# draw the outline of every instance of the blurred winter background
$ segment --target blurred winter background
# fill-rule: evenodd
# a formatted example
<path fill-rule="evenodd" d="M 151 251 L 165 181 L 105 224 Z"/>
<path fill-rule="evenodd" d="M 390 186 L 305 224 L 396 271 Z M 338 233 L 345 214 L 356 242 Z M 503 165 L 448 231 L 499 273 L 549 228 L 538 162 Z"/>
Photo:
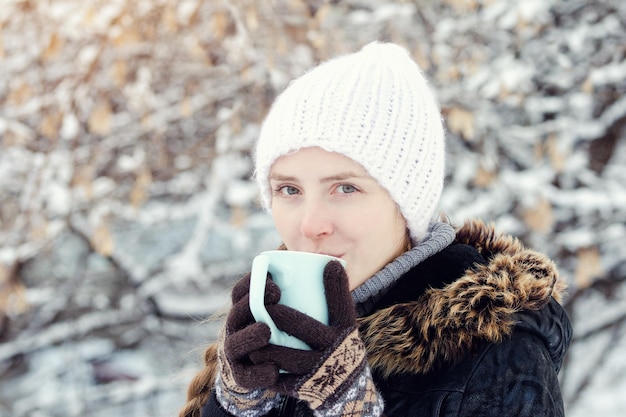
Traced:
<path fill-rule="evenodd" d="M 575 326 L 575 338 L 561 375 L 568 416 L 622 416 L 626 405 L 626 101 L 626 3 L 622 0 L 426 0 L 404 1 L 345 0 L 0 0 L 0 416 L 174 416 L 184 401 L 185 386 L 199 366 L 202 349 L 214 336 L 219 323 L 202 321 L 228 304 L 228 289 L 258 251 L 273 248 L 279 242 L 269 218 L 258 209 L 255 185 L 250 182 L 250 150 L 269 105 L 286 84 L 318 61 L 356 49 L 373 39 L 390 40 L 407 46 L 434 84 L 448 128 L 448 177 L 441 208 L 457 223 L 478 215 L 554 258 L 571 286 L 566 305 Z"/>

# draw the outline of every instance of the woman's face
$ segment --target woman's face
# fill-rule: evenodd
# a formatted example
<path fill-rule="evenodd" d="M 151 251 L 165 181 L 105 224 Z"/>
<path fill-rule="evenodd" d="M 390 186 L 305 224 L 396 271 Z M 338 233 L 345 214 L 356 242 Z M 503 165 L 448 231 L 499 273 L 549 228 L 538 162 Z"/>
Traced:
<path fill-rule="evenodd" d="M 404 218 L 386 190 L 357 163 L 341 154 L 326 151 L 313 146 L 278 158 L 270 169 L 270 183 L 272 190 L 272 216 L 278 232 L 288 250 L 322 253 L 344 259 L 347 263 L 347 272 L 351 290 L 355 289 L 397 256 L 404 251 L 406 243 L 406 227 Z"/>

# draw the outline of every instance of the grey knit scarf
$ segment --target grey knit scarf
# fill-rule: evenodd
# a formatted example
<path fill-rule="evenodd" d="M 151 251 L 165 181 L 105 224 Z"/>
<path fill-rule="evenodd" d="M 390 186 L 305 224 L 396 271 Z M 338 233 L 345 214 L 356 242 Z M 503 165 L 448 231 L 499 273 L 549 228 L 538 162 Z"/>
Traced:
<path fill-rule="evenodd" d="M 354 301 L 357 313 L 361 317 L 370 314 L 375 304 L 400 277 L 419 264 L 431 256 L 439 252 L 451 244 L 455 238 L 455 229 L 450 225 L 446 223 L 432 223 L 429 227 L 428 233 L 425 238 L 410 250 L 405 252 L 388 264 L 356 289 L 352 291 L 352 297 Z"/>

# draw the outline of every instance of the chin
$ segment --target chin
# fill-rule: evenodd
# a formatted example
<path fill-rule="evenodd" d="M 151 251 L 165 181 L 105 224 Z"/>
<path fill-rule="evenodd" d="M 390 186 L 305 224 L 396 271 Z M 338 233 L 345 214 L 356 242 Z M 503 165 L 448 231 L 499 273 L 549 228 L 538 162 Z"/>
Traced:
<path fill-rule="evenodd" d="M 347 277 L 348 275 L 348 280 L 350 291 L 354 290 L 364 283 L 367 279 L 359 277 L 357 274 L 351 273 L 349 267 L 346 271 Z"/>

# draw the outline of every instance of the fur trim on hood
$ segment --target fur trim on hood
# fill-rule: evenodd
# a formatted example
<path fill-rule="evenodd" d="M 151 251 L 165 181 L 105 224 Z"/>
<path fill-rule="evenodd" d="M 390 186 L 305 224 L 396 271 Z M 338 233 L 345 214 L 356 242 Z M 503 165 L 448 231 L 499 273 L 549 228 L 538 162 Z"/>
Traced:
<path fill-rule="evenodd" d="M 553 262 L 540 253 L 524 248 L 520 241 L 510 236 L 497 235 L 492 225 L 486 225 L 480 221 L 470 221 L 457 230 L 456 242 L 473 246 L 488 262 L 467 270 L 463 276 L 442 288 L 430 288 L 414 302 L 398 304 L 382 309 L 367 317 L 360 319 L 360 330 L 367 349 L 370 366 L 387 376 L 398 373 L 427 373 L 441 366 L 455 364 L 471 353 L 479 343 L 489 342 L 498 343 L 511 334 L 516 321 L 514 313 L 524 310 L 538 310 L 553 298 L 560 302 L 566 286 L 560 278 Z"/>

